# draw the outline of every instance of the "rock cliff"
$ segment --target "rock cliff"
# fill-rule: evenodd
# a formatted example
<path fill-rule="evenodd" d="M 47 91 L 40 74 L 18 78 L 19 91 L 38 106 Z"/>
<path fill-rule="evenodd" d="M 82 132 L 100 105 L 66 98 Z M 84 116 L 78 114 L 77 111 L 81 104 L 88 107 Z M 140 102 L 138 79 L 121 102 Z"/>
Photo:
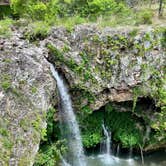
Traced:
<path fill-rule="evenodd" d="M 24 40 L 22 34 L 16 31 L 10 39 L 0 39 L 0 150 L 0 165 L 14 165 L 12 166 L 21 165 L 32 165 L 35 154 L 37 153 L 40 140 L 45 133 L 45 126 L 46 128 L 45 118 L 46 112 L 50 105 L 52 100 L 53 92 L 55 95 L 55 82 L 51 76 L 49 69 L 49 65 L 45 57 L 45 48 L 41 47 L 37 47 Z"/>
<path fill-rule="evenodd" d="M 164 122 L 165 116 L 165 92 L 166 88 L 165 81 L 165 68 L 166 60 L 165 51 L 166 31 L 164 27 L 154 28 L 150 27 L 142 28 L 111 28 L 98 29 L 95 25 L 81 25 L 75 27 L 71 32 L 61 27 L 53 28 L 47 38 L 42 41 L 39 41 L 37 45 L 26 40 L 21 32 L 15 31 L 10 39 L 0 38 L 0 150 L 0 165 L 32 165 L 34 157 L 38 150 L 39 143 L 45 133 L 46 122 L 45 117 L 47 110 L 52 103 L 52 99 L 56 94 L 55 90 L 56 88 L 55 82 L 51 75 L 49 68 L 49 62 L 54 63 L 57 69 L 65 77 L 70 89 L 75 109 L 78 111 L 90 112 L 99 109 L 111 101 L 122 102 L 132 100 L 133 102 L 139 98 L 148 96 L 154 100 L 157 107 L 164 108 L 160 112 L 162 115 L 161 119 L 154 118 L 154 129 L 158 130 L 163 132 L 166 128 Z M 54 101 L 54 105 L 57 103 L 57 97 Z M 158 112 L 153 114 L 158 118 Z M 161 135 L 161 141 L 165 136 Z"/>

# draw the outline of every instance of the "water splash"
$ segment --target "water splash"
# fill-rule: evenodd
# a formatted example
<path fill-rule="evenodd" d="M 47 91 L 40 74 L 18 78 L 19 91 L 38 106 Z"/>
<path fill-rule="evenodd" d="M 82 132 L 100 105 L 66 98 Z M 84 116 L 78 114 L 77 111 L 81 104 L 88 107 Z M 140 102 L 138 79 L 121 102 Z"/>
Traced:
<path fill-rule="evenodd" d="M 72 104 L 68 90 L 64 83 L 62 78 L 60 77 L 58 73 L 55 69 L 53 65 L 50 65 L 50 69 L 52 73 L 53 76 L 57 82 L 57 85 L 59 93 L 61 107 L 60 116 L 61 124 L 61 128 L 62 136 L 67 139 L 68 153 L 67 157 L 67 161 L 73 166 L 86 166 L 85 157 L 84 155 L 82 142 L 79 129 L 74 112 L 72 106 Z"/>

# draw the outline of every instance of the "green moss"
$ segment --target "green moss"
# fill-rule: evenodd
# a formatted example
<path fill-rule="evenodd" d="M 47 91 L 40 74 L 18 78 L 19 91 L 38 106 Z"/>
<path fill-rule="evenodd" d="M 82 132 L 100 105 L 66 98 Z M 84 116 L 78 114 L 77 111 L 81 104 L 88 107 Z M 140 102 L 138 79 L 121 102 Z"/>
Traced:
<path fill-rule="evenodd" d="M 8 130 L 3 128 L 0 128 L 0 134 L 3 136 L 7 137 L 8 135 Z"/>
<path fill-rule="evenodd" d="M 37 88 L 33 86 L 32 88 L 31 86 L 31 90 L 34 95 L 37 91 Z"/>
<path fill-rule="evenodd" d="M 13 146 L 13 142 L 12 144 L 11 140 L 9 140 L 9 139 L 5 137 L 2 142 L 4 147 L 5 148 L 11 150 Z"/>
<path fill-rule="evenodd" d="M 42 117 L 39 115 L 37 115 L 35 120 L 33 122 L 32 120 L 32 125 L 36 131 L 37 131 L 40 133 L 40 137 L 43 141 L 45 139 L 46 133 L 46 129 L 40 125 L 42 125 L 43 118 L 42 120 Z"/>
<path fill-rule="evenodd" d="M 5 81 L 1 83 L 2 88 L 6 91 L 9 89 L 10 89 L 11 86 L 11 82 L 7 81 Z"/>
<path fill-rule="evenodd" d="M 29 120 L 27 119 L 29 118 L 23 118 L 25 119 L 21 119 L 19 123 L 20 126 L 25 132 L 28 131 L 30 124 Z"/>
<path fill-rule="evenodd" d="M 1 78 L 0 82 L 1 80 L 0 84 L 4 91 L 8 91 L 11 87 L 12 83 L 11 82 L 11 76 L 7 74 L 3 74 L 2 73 Z"/>
<path fill-rule="evenodd" d="M 0 156 L 0 162 L 1 162 L 6 166 L 8 165 L 9 157 L 10 157 L 12 148 L 14 144 L 13 141 L 10 131 L 8 128 L 9 123 L 8 119 L 5 118 L 7 117 L 3 117 L 3 118 L 4 119 L 0 118 L 0 147 L 1 151 Z"/>
<path fill-rule="evenodd" d="M 138 33 L 138 29 L 134 28 L 136 29 L 133 29 L 133 30 L 129 32 L 129 34 L 131 37 L 135 37 Z"/>
<path fill-rule="evenodd" d="M 81 109 L 82 112 L 87 114 L 91 114 L 93 111 L 87 104 L 85 107 L 84 105 Z"/>
<path fill-rule="evenodd" d="M 100 143 L 102 139 L 101 134 L 99 133 L 87 133 L 83 135 L 82 134 L 83 144 L 86 148 L 94 147 Z"/>

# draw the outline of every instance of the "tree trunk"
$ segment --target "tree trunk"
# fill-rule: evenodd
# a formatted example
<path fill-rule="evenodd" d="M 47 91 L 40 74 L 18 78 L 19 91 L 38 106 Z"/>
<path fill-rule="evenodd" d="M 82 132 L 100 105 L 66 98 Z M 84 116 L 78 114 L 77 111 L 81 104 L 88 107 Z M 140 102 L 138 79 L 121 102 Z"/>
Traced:
<path fill-rule="evenodd" d="M 158 10 L 159 14 L 158 12 L 159 16 L 162 16 L 163 12 L 162 13 L 163 8 L 162 10 L 163 6 L 163 0 L 159 0 L 159 12 Z"/>

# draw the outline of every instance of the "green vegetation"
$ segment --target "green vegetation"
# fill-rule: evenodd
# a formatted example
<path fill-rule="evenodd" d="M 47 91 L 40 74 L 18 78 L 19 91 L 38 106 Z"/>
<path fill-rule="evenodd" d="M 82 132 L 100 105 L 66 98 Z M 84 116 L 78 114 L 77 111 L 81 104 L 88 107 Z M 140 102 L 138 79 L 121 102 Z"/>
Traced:
<path fill-rule="evenodd" d="M 142 145 L 143 137 L 143 129 L 141 130 L 136 126 L 139 124 L 139 120 L 134 117 L 131 113 L 132 112 L 116 112 L 116 108 L 111 108 L 111 110 L 109 105 L 105 107 L 106 111 L 106 117 L 109 117 L 107 118 L 106 119 L 106 123 L 113 135 L 114 140 L 121 143 L 124 147 L 136 147 L 138 148 L 141 143 Z M 129 109 L 128 111 L 130 111 Z"/>
<path fill-rule="evenodd" d="M 25 38 L 26 38 L 31 41 L 41 40 L 47 37 L 50 29 L 50 26 L 45 22 L 41 21 L 37 21 L 35 22 L 34 22 L 28 25 L 27 32 L 26 30 L 24 34 Z"/>
<path fill-rule="evenodd" d="M 9 131 L 8 126 L 9 122 L 5 117 L 1 118 L 0 116 L 0 148 L 2 153 L 0 153 L 0 161 L 4 161 L 2 162 L 7 163 L 9 161 L 9 157 L 11 153 L 12 148 L 14 144 L 13 145 L 12 137 Z"/>
<path fill-rule="evenodd" d="M 8 91 L 11 87 L 12 83 L 11 82 L 11 76 L 7 74 L 1 75 L 2 79 L 1 80 L 0 85 L 4 91 Z"/>
<path fill-rule="evenodd" d="M 13 23 L 13 20 L 7 18 L 4 20 L 0 20 L 0 37 L 4 37 L 2 36 L 6 37 L 9 37 L 11 34 L 11 27 Z"/>
<path fill-rule="evenodd" d="M 104 136 L 102 126 L 103 122 L 107 126 L 112 133 L 112 138 L 114 142 L 120 143 L 124 147 L 130 148 L 131 146 L 134 147 L 138 148 L 140 147 L 138 146 L 143 144 L 144 125 L 141 126 L 140 120 L 130 112 L 132 108 L 133 107 L 128 107 L 128 112 L 118 112 L 117 108 L 110 103 L 110 104 L 106 105 L 105 108 L 105 112 L 104 110 L 100 110 L 83 116 L 79 114 L 79 121 L 82 133 L 83 143 L 86 148 L 89 148 L 94 147 L 100 143 L 104 138 Z"/>
<path fill-rule="evenodd" d="M 1 10 L 0 15 L 0 19 L 5 18 L 3 17 L 10 16 L 12 14 L 12 10 L 11 10 L 10 6 L 4 5 L 5 6 L 0 6 L 0 12 Z"/>
<path fill-rule="evenodd" d="M 101 142 L 103 137 L 102 132 L 102 125 L 103 121 L 104 117 L 103 119 L 104 115 L 103 112 L 94 112 L 96 113 L 87 114 L 85 117 L 85 113 L 82 117 L 80 114 L 79 118 L 79 122 L 81 129 L 82 133 L 83 145 L 87 148 L 93 147 L 97 145 Z"/>
<path fill-rule="evenodd" d="M 64 153 L 66 151 L 66 147 L 64 146 L 65 142 L 66 141 L 58 139 L 59 136 L 60 138 L 60 133 L 57 122 L 56 123 L 54 118 L 56 111 L 54 108 L 50 108 L 47 113 L 46 117 L 47 121 L 47 125 L 46 134 L 45 133 L 44 138 L 41 142 L 40 145 L 40 149 L 36 157 L 34 165 L 35 166 L 47 165 L 52 166 L 58 165 L 58 164 L 60 160 L 60 155 Z"/>
<path fill-rule="evenodd" d="M 66 27 L 70 30 L 72 29 L 74 25 L 85 23 L 97 23 L 99 27 L 122 25 L 130 25 L 151 24 L 156 22 L 156 14 L 159 7 L 155 4 L 154 8 L 149 6 L 146 1 L 143 1 L 143 6 L 138 5 L 140 4 L 135 4 L 136 10 L 132 8 L 122 0 L 62 0 L 51 0 L 47 1 L 41 0 L 35 1 L 37 0 L 11 0 L 11 6 L 0 6 L 1 11 L 0 18 L 10 17 L 15 19 L 15 22 L 19 22 L 19 19 L 26 19 L 27 21 L 26 25 L 29 25 L 30 32 L 26 35 L 30 40 L 38 38 L 47 36 L 47 34 L 51 26 L 56 25 L 62 25 Z M 160 23 L 165 18 L 164 14 L 165 14 L 163 9 L 162 11 L 162 17 L 158 18 Z M 5 34 L 6 30 L 0 30 Z M 162 10 L 164 6 L 162 5 Z M 3 28 L 6 29 L 6 27 Z"/>

